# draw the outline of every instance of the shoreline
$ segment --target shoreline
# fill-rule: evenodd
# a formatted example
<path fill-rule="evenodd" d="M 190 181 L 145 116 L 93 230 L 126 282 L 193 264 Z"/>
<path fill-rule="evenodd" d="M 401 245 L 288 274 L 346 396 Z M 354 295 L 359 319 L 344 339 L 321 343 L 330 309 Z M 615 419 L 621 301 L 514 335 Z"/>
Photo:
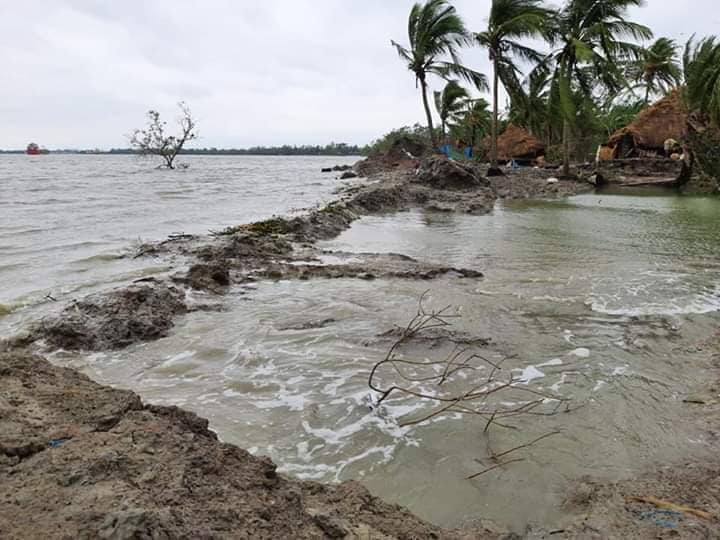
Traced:
<path fill-rule="evenodd" d="M 76 302 L 55 321 L 45 321 L 34 332 L 0 348 L 0 375 L 17 393 L 9 397 L 0 394 L 1 422 L 8 417 L 14 429 L 0 431 L 16 438 L 34 430 L 43 432 L 45 437 L 17 442 L 2 440 L 0 476 L 27 480 L 17 488 L 32 515 L 49 504 L 27 492 L 46 481 L 55 493 L 55 468 L 70 476 L 68 487 L 59 479 L 59 501 L 65 498 L 64 488 L 73 488 L 71 526 L 94 527 L 97 534 L 133 534 L 167 530 L 167 537 L 189 535 L 262 538 L 282 530 L 287 537 L 374 538 L 514 538 L 496 530 L 448 531 L 429 525 L 396 506 L 385 505 L 353 481 L 334 488 L 277 476 L 268 459 L 256 458 L 238 448 L 218 442 L 204 420 L 178 409 L 143 405 L 134 394 L 96 385 L 74 371 L 58 368 L 21 350 L 37 338 L 57 347 L 90 350 L 120 349 L 134 342 L 155 339 L 170 331 L 175 318 L 190 309 L 214 309 L 218 306 L 187 306 L 182 293 L 185 287 L 207 291 L 220 299 L 227 288 L 259 280 L 357 278 L 431 279 L 447 273 L 461 279 L 481 278 L 479 270 L 429 265 L 400 254 L 364 254 L 361 263 L 323 264 L 322 253 L 314 242 L 337 236 L 361 216 L 418 207 L 434 211 L 480 213 L 491 212 L 502 179 L 482 180 L 473 171 L 449 169 L 442 163 L 430 163 L 421 168 L 407 167 L 373 176 L 377 183 L 351 189 L 339 200 L 299 218 L 277 218 L 231 228 L 212 237 L 180 238 L 143 246 L 138 256 L 160 255 L 182 258 L 191 262 L 188 272 L 174 275 L 171 280 L 143 280 L 133 285 Z M 180 470 L 195 467 L 184 460 L 185 439 L 197 440 L 200 453 L 213 455 L 210 471 L 217 476 L 210 487 L 202 476 L 184 492 L 175 484 Z M 592 190 L 592 186 L 576 183 L 549 184 L 541 178 L 532 184 L 511 181 L 504 198 L 537 198 L 570 195 L 572 189 Z M 104 499 L 90 519 L 82 505 L 97 488 L 103 497 L 108 484 L 119 485 L 143 505 L 118 509 L 119 500 Z M 591 518 L 594 512 L 625 510 L 623 505 L 605 508 L 597 503 L 603 492 L 617 504 L 615 488 L 590 484 L 590 495 L 576 505 Z M 247 515 L 226 508 L 219 512 L 212 504 L 239 497 L 238 489 L 259 488 L 257 503 Z M 158 480 L 152 475 L 155 468 L 162 467 L 168 486 L 182 494 L 164 506 L 154 505 Z M 275 521 L 276 512 L 269 512 L 268 494 L 286 491 L 292 493 L 286 499 L 288 523 Z M 552 538 L 592 538 L 593 521 L 586 521 Z M 86 401 L 100 410 L 110 407 L 108 415 L 83 417 Z M 137 442 L 134 435 L 148 424 L 157 439 Z M 51 410 L 59 402 L 64 403 L 61 419 L 68 432 L 56 431 L 58 413 Z M 110 463 L 97 453 L 100 444 L 116 453 Z M 216 474 L 227 467 L 226 454 L 234 455 L 233 474 Z M 74 480 L 73 463 L 81 463 L 82 481 Z M 2 504 L 0 511 L 12 517 L 16 505 Z M 122 455 L 129 456 L 132 467 L 112 461 Z M 30 404 L 36 424 L 24 421 Z M 53 455 L 68 451 L 68 460 L 57 462 Z M 187 513 L 212 516 L 197 523 Z M 39 523 L 26 520 L 26 533 Z M 55 523 L 44 523 L 51 537 Z M 84 396 L 83 402 L 71 401 L 78 393 Z M 714 470 L 711 466 L 703 474 L 706 479 Z M 128 408 L 113 408 L 118 400 Z M 147 475 L 152 478 L 143 483 L 137 481 Z M 44 377 L 47 386 L 38 391 Z M 79 454 L 70 453 L 76 443 Z M 344 504 L 352 499 L 357 507 Z"/>

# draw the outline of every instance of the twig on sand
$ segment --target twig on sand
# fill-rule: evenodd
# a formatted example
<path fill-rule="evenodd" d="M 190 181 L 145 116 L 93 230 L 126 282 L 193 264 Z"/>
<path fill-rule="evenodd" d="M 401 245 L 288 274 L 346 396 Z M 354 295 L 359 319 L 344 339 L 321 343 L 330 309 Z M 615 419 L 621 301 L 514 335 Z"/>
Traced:
<path fill-rule="evenodd" d="M 709 520 L 714 520 L 715 516 L 711 513 L 686 506 L 662 500 L 652 496 L 643 497 L 635 496 L 626 496 L 626 502 L 636 502 L 650 504 L 662 509 L 679 512 Z"/>
<path fill-rule="evenodd" d="M 525 461 L 525 458 L 518 458 L 516 459 L 508 460 L 490 467 L 484 470 L 469 476 L 465 479 L 471 480 L 499 468 L 509 464 Z"/>

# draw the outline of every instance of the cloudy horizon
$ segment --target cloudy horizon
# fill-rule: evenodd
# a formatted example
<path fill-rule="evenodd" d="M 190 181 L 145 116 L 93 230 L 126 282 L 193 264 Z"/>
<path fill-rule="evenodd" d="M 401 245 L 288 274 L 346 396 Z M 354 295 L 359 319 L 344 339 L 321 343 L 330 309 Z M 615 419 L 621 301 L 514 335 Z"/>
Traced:
<path fill-rule="evenodd" d="M 3 16 L 0 20 L 0 54 L 6 72 L 0 92 L 0 149 L 22 149 L 32 140 L 48 148 L 107 148 L 128 146 L 126 135 L 144 123 L 145 110 L 159 109 L 167 121 L 177 116 L 176 102 L 187 101 L 198 121 L 201 137 L 193 147 L 246 147 L 258 145 L 349 143 L 363 145 L 396 127 L 424 121 L 424 113 L 414 80 L 389 44 L 391 39 L 407 43 L 407 15 L 414 0 L 365 0 L 361 6 L 349 0 L 269 0 L 259 3 L 212 0 L 199 4 L 188 1 L 130 1 L 121 3 L 86 0 L 41 0 L 30 3 L 0 0 Z M 646 7 L 631 11 L 631 18 L 652 27 L 656 37 L 667 36 L 683 43 L 694 33 L 700 36 L 720 33 L 720 17 L 712 0 L 691 0 L 679 9 L 676 4 L 651 0 Z M 454 4 L 472 32 L 483 29 L 491 0 L 455 0 Z M 486 51 L 474 47 L 463 52 L 464 63 L 489 75 Z"/>

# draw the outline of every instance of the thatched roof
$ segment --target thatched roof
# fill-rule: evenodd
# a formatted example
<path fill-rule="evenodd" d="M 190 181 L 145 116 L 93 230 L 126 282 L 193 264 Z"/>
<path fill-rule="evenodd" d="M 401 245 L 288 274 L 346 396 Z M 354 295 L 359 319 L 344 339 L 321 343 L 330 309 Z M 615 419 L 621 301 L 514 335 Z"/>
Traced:
<path fill-rule="evenodd" d="M 543 143 L 523 128 L 510 124 L 498 139 L 498 159 L 502 161 L 508 161 L 512 159 L 532 159 L 544 153 L 545 147 Z"/>
<path fill-rule="evenodd" d="M 680 90 L 676 89 L 661 100 L 641 111 L 629 125 L 615 132 L 610 138 L 608 145 L 614 147 L 622 141 L 631 138 L 635 147 L 647 149 L 663 149 L 665 141 L 669 139 L 682 140 L 687 134 L 687 124 L 688 114 Z"/>

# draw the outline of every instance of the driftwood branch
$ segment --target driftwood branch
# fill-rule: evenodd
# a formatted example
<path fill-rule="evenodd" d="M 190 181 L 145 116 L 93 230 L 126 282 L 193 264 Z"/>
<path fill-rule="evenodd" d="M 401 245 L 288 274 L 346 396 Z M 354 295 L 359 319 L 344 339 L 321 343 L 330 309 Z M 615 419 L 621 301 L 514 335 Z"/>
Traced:
<path fill-rule="evenodd" d="M 494 426 L 508 430 L 519 429 L 506 421 L 525 416 L 554 416 L 572 411 L 569 400 L 526 386 L 505 369 L 506 362 L 516 357 L 505 357 L 498 360 L 489 358 L 474 346 L 461 346 L 456 344 L 444 358 L 436 359 L 405 357 L 401 352 L 412 342 L 430 330 L 451 327 L 451 320 L 460 316 L 449 305 L 437 311 L 426 309 L 428 294 L 427 290 L 420 298 L 417 311 L 406 326 L 401 328 L 398 338 L 393 342 L 386 355 L 372 367 L 367 383 L 374 394 L 374 404 L 378 407 L 388 400 L 411 399 L 427 403 L 429 410 L 413 418 L 401 418 L 397 423 L 402 427 L 415 426 L 450 415 L 468 415 L 482 418 L 484 422 L 482 433 L 488 440 L 487 458 L 497 463 L 490 467 L 467 478 L 472 479 L 503 466 L 523 460 L 522 458 L 501 460 L 511 454 L 528 448 L 561 432 L 553 431 L 539 436 L 529 442 L 499 453 L 493 452 L 489 444 L 490 432 Z M 517 399 L 518 394 L 528 397 L 517 402 L 503 396 L 509 395 Z"/>

